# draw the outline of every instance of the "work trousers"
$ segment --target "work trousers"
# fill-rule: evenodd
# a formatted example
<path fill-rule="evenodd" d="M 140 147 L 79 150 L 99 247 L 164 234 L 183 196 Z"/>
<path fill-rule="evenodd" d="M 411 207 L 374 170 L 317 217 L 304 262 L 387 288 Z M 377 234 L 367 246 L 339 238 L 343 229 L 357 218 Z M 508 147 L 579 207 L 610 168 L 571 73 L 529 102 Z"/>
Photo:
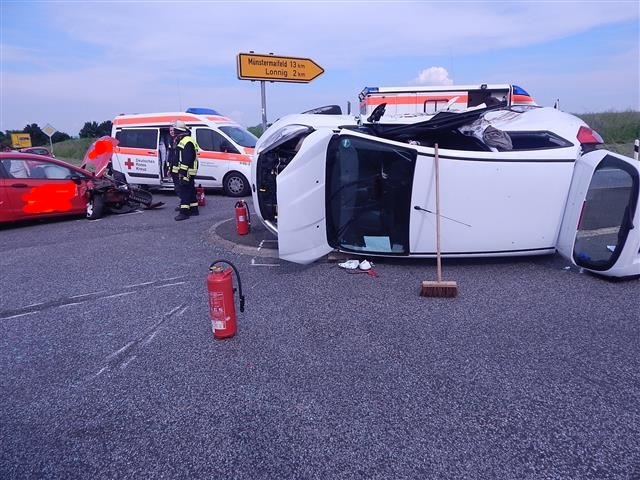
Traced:
<path fill-rule="evenodd" d="M 188 214 L 191 212 L 197 212 L 198 208 L 194 178 L 192 177 L 187 183 L 178 181 L 179 189 L 178 191 L 180 199 L 180 212 L 183 213 Z"/>
<path fill-rule="evenodd" d="M 177 196 L 180 198 L 180 186 L 179 177 L 178 173 L 174 173 L 172 172 L 170 173 L 174 186 L 174 190 Z"/>

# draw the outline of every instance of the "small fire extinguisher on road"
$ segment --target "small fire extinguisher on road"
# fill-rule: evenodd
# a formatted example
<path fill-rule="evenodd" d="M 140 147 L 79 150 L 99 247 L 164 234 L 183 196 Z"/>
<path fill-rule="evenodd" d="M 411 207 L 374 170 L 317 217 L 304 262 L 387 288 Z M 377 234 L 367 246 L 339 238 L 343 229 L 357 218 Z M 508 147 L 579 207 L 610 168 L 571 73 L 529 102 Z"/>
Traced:
<path fill-rule="evenodd" d="M 198 205 L 199 206 L 205 206 L 206 202 L 205 195 L 205 191 L 201 184 L 200 183 L 196 189 L 196 197 Z"/>
<path fill-rule="evenodd" d="M 250 227 L 250 222 L 248 206 L 244 200 L 236 201 L 235 208 L 236 226 L 238 235 L 245 235 L 249 233 Z"/>
<path fill-rule="evenodd" d="M 240 277 L 238 271 L 234 265 L 224 260 L 217 260 L 210 265 L 207 280 L 207 286 L 209 301 L 210 316 L 211 318 L 213 335 L 215 339 L 223 339 L 232 337 L 236 334 L 237 328 L 234 300 L 234 294 L 236 290 L 233 285 L 232 272 L 235 272 L 238 283 L 240 313 L 244 311 L 245 298 L 243 297 Z M 228 264 L 232 268 L 225 268 L 219 264 Z"/>

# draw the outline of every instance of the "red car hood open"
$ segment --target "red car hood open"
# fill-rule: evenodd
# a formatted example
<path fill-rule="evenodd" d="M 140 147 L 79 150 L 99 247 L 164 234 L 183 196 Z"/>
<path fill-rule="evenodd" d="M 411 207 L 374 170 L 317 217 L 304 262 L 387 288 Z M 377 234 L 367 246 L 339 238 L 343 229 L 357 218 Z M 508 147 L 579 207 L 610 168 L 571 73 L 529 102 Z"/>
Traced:
<path fill-rule="evenodd" d="M 119 145 L 119 140 L 109 136 L 103 136 L 98 139 L 90 146 L 85 155 L 82 163 L 81 168 L 86 169 L 91 165 L 95 168 L 95 177 L 102 177 L 111 159 L 115 146 Z"/>

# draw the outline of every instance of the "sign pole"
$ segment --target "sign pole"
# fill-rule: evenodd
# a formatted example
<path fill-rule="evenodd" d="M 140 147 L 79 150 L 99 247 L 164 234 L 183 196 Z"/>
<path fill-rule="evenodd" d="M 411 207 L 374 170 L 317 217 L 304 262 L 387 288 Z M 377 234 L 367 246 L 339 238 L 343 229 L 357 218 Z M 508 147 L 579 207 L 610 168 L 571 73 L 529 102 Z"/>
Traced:
<path fill-rule="evenodd" d="M 266 93 L 265 82 L 266 81 L 262 80 L 260 81 L 261 85 L 261 90 L 262 112 L 262 130 L 263 134 L 266 130 L 267 126 L 266 101 Z"/>

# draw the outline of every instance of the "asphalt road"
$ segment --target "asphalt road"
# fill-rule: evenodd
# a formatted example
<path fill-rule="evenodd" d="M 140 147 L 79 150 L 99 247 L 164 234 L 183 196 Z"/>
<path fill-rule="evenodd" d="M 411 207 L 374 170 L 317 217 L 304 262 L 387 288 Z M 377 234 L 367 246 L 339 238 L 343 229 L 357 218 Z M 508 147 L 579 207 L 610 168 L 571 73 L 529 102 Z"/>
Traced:
<path fill-rule="evenodd" d="M 444 262 L 445 278 L 458 281 L 459 296 L 452 299 L 419 297 L 420 281 L 435 279 L 434 261 L 373 260 L 379 276 L 351 275 L 328 260 L 301 267 L 273 258 L 275 244 L 256 227 L 254 237 L 233 243 L 233 199 L 210 195 L 201 216 L 180 223 L 173 221 L 173 198 L 167 208 L 89 221 L 74 219 L 0 229 L 0 384 L 3 390 L 0 405 L 0 478 L 387 479 L 640 479 L 640 281 L 613 282 L 579 272 L 559 256 Z M 236 338 L 222 341 L 212 339 L 205 284 L 208 264 L 221 257 L 239 267 L 247 303 Z"/>

